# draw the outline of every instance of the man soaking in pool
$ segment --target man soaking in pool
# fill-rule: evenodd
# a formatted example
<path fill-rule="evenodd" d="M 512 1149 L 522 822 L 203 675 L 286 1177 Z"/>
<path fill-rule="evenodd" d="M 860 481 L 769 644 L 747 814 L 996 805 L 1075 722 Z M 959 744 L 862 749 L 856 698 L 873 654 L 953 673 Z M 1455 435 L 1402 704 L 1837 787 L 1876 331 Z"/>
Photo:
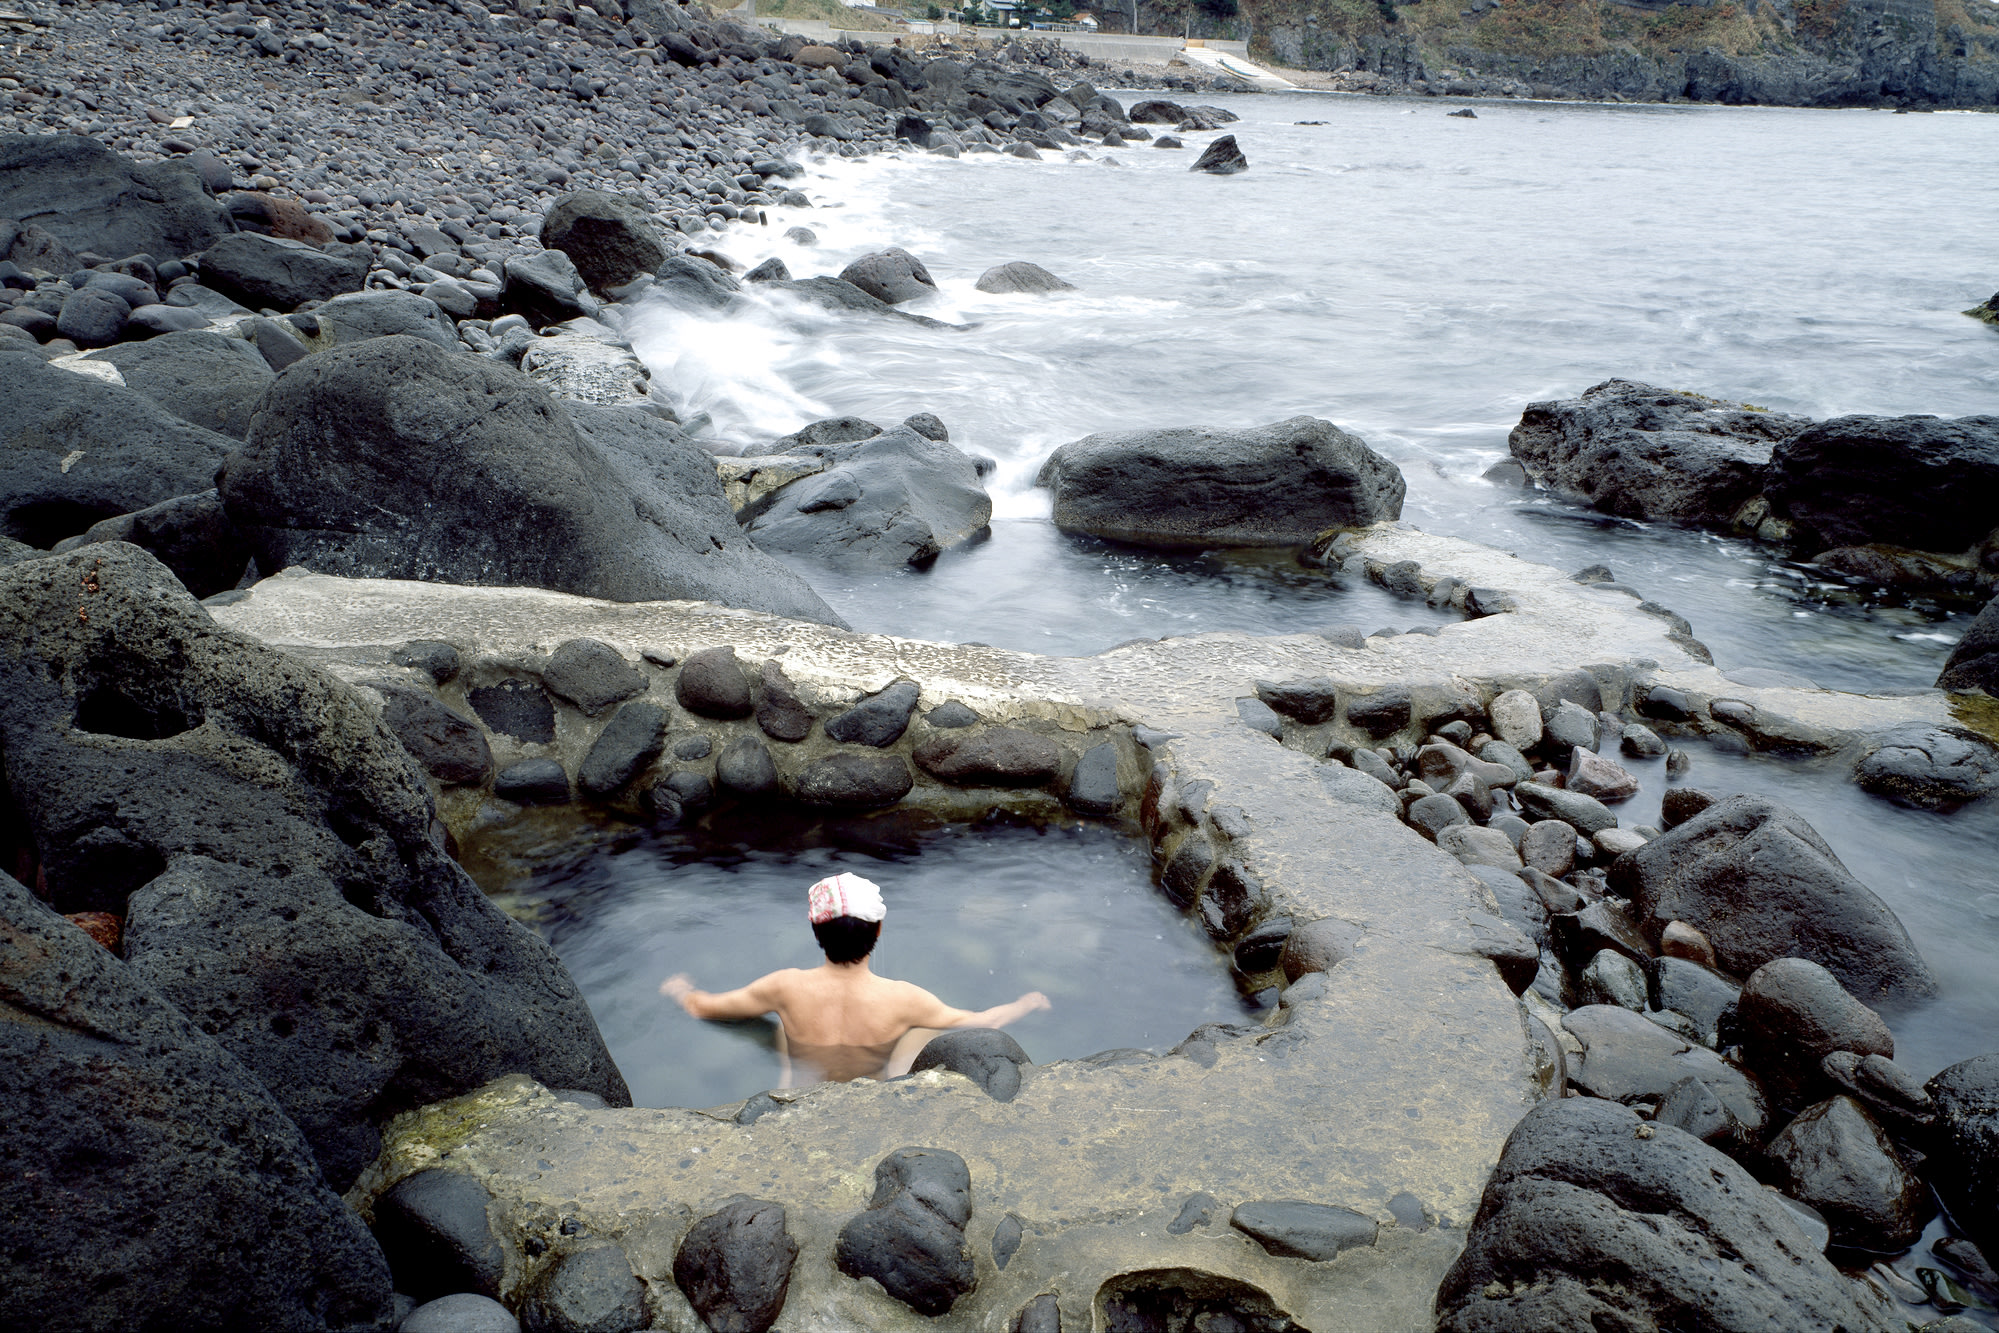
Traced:
<path fill-rule="evenodd" d="M 1009 1003 L 976 1012 L 953 1008 L 919 986 L 874 975 L 868 962 L 887 910 L 878 886 L 856 875 L 842 872 L 812 885 L 807 896 L 810 922 L 827 961 L 817 968 L 777 970 L 734 992 L 710 993 L 695 988 L 685 973 L 669 977 L 659 989 L 696 1018 L 707 1020 L 747 1019 L 775 1012 L 780 1024 L 778 1047 L 784 1063 L 783 1087 L 905 1074 L 922 1046 L 939 1031 L 955 1028 L 997 1028 L 1051 1004 L 1041 992 L 1030 992 Z"/>

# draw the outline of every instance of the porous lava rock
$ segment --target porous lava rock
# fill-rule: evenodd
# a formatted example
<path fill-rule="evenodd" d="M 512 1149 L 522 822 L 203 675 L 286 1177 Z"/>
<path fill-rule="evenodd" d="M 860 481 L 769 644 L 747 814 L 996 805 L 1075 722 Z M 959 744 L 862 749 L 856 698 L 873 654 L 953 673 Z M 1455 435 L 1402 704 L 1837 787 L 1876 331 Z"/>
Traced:
<path fill-rule="evenodd" d="M 52 1333 L 144 1327 L 169 1310 L 175 1327 L 374 1331 L 390 1314 L 390 1276 L 382 1255 L 359 1219 L 323 1181 L 309 1144 L 260 1081 L 140 975 L 10 877 L 0 873 L 0 1090 L 10 1125 L 0 1155 L 0 1208 L 9 1220 L 5 1277 L 10 1323 Z"/>
<path fill-rule="evenodd" d="M 1742 504 L 1762 491 L 1773 448 L 1810 426 L 1808 419 L 1767 412 L 1627 380 L 1613 379 L 1592 386 L 1577 398 L 1530 403 L 1509 436 L 1509 450 L 1533 479 L 1558 494 L 1582 500 L 1603 511 L 1629 518 L 1727 524 Z"/>
<path fill-rule="evenodd" d="M 220 629 L 162 565 L 138 549 L 113 542 L 0 570 L 0 735 L 7 796 L 40 854 L 39 872 L 58 911 L 107 910 L 126 914 L 125 965 L 204 1029 L 268 1089 L 303 1131 L 329 1184 L 343 1191 L 376 1154 L 383 1119 L 516 1071 L 625 1104 L 630 1098 L 577 989 L 546 943 L 502 914 L 446 853 L 420 773 L 359 691 L 245 636 Z"/>

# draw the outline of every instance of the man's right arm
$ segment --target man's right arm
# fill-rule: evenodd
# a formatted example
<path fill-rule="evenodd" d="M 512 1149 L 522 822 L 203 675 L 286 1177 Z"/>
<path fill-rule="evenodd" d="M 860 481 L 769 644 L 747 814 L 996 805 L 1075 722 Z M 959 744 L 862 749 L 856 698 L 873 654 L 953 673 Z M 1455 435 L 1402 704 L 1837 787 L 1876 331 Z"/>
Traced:
<path fill-rule="evenodd" d="M 748 1019 L 761 1016 L 779 1008 L 785 972 L 770 973 L 746 986 L 729 992 L 711 993 L 695 988 L 685 974 L 675 974 L 662 983 L 660 991 L 676 1000 L 687 1013 L 702 1020 Z"/>

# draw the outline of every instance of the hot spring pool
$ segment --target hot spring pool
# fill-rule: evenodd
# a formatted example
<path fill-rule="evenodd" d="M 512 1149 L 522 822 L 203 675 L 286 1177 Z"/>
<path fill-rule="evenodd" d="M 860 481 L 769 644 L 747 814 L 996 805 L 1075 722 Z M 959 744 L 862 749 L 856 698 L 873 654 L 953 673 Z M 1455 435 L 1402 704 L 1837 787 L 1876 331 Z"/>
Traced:
<path fill-rule="evenodd" d="M 466 865 L 502 906 L 548 938 L 582 990 L 638 1105 L 708 1107 L 736 1101 L 779 1084 L 772 1022 L 703 1023 L 657 992 L 665 976 L 684 971 L 704 990 L 733 989 L 770 970 L 822 961 L 805 916 L 805 889 L 820 877 L 846 869 L 880 883 L 890 910 L 873 960 L 877 973 L 922 984 L 953 1005 L 978 1010 L 1039 989 L 1053 1004 L 1008 1028 L 1037 1063 L 1122 1047 L 1169 1049 L 1203 1022 L 1239 1020 L 1256 1011 L 1236 990 L 1225 956 L 1155 888 L 1147 845 L 1101 826 L 942 825 L 898 816 L 838 820 L 802 811 L 715 811 L 696 824 L 664 831 L 523 820 L 467 848 Z"/>

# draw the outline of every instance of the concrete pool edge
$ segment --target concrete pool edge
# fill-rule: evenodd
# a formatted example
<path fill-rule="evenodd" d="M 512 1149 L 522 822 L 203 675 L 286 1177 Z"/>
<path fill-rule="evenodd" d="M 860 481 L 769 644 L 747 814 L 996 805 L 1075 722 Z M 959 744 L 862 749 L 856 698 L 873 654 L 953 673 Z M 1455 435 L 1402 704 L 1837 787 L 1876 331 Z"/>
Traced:
<path fill-rule="evenodd" d="M 1458 863 L 1394 818 L 1340 803 L 1315 780 L 1319 755 L 1343 723 L 1283 724 L 1285 745 L 1242 724 L 1236 708 L 1258 681 L 1325 677 L 1351 698 L 1405 689 L 1416 719 L 1441 717 L 1459 700 L 1586 669 L 1612 709 L 1629 708 L 1637 690 L 1662 684 L 1686 696 L 1688 729 L 1745 731 L 1748 744 L 1834 752 L 1904 723 L 1949 723 L 1946 695 L 1856 696 L 1792 685 L 1741 685 L 1702 661 L 1668 622 L 1628 597 L 1466 542 L 1386 526 L 1353 539 L 1347 557 L 1371 575 L 1395 565 L 1430 593 L 1447 577 L 1498 614 L 1344 649 L 1322 635 L 1212 634 L 1123 646 L 1089 658 L 1061 658 L 850 633 L 691 603 L 611 604 L 539 591 L 278 576 L 214 612 L 217 619 L 357 681 L 430 685 L 387 656 L 409 639 L 447 639 L 464 649 L 474 677 L 531 674 L 560 641 L 594 637 L 639 660 L 730 644 L 750 664 L 778 657 L 790 679 L 832 707 L 905 676 L 921 685 L 924 708 L 957 699 L 982 718 L 1055 739 L 1069 773 L 1083 748 L 1115 744 L 1123 814 L 1136 817 L 1150 783 L 1174 793 L 1147 822 L 1162 862 L 1199 837 L 1213 850 L 1193 897 L 1226 865 L 1257 889 L 1234 937 L 1268 916 L 1340 917 L 1360 927 L 1360 942 L 1318 995 L 1287 1004 L 1276 1026 L 1131 1064 L 1062 1063 L 1032 1070 L 1017 1101 L 999 1105 L 959 1075 L 931 1073 L 898 1084 L 820 1088 L 746 1127 L 696 1111 L 585 1110 L 516 1084 L 461 1099 L 469 1125 L 445 1103 L 390 1125 L 384 1155 L 351 1197 L 361 1206 L 407 1172 L 438 1164 L 474 1173 L 493 1195 L 496 1230 L 508 1243 L 506 1291 L 516 1292 L 562 1250 L 561 1219 L 623 1244 L 642 1278 L 665 1275 L 686 1226 L 734 1192 L 783 1201 L 801 1249 L 788 1310 L 824 1326 L 900 1327 L 932 1322 L 832 1268 L 833 1233 L 866 1204 L 875 1161 L 902 1145 L 952 1148 L 971 1166 L 975 1204 L 970 1239 L 980 1280 L 943 1326 L 1001 1328 L 1044 1279 L 1085 1326 L 1099 1284 L 1135 1268 L 1190 1267 L 1255 1284 L 1305 1326 L 1429 1327 L 1429 1297 L 1459 1246 L 1456 1230 L 1385 1225 L 1376 1244 L 1321 1262 L 1275 1258 L 1221 1222 L 1174 1237 L 1161 1233 L 1186 1194 L 1205 1189 L 1227 1205 L 1291 1197 L 1350 1208 L 1393 1224 L 1388 1199 L 1409 1193 L 1434 1221 L 1466 1224 L 1506 1133 L 1539 1093 L 1539 1054 L 1522 1009 L 1478 950 L 1473 920 L 1494 910 L 1488 892 Z M 553 742 L 533 748 L 490 737 L 500 762 L 535 751 L 573 770 L 604 724 L 563 713 Z M 1059 792 L 963 791 L 928 782 L 911 795 L 947 811 L 984 803 L 1053 807 Z M 1003 1271 L 992 1260 L 992 1230 L 1010 1213 L 1027 1225 L 1020 1251 Z M 439 789 L 444 820 L 469 830 L 485 795 Z M 670 1328 L 693 1318 L 667 1281 L 652 1282 L 657 1316 Z M 663 698 L 665 669 L 643 666 Z M 1716 699 L 1748 705 L 1715 716 Z"/>

